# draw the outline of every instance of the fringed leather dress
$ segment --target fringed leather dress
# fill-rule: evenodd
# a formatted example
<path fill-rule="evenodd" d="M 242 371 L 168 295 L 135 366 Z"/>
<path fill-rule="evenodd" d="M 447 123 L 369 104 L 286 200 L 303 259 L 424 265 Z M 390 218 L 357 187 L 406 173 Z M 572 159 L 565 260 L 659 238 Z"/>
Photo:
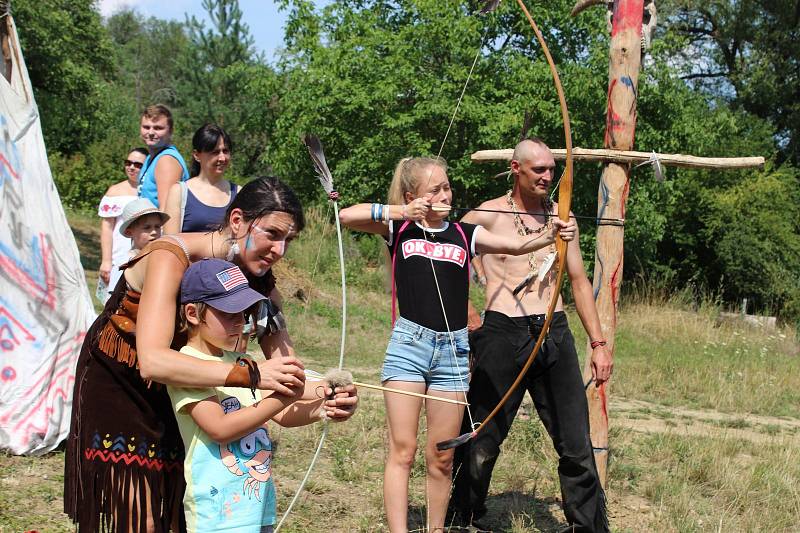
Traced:
<path fill-rule="evenodd" d="M 89 330 L 78 360 L 74 390 L 70 433 L 68 438 L 65 461 L 65 512 L 77 523 L 79 532 L 147 532 L 147 516 L 151 516 L 156 532 L 168 532 L 173 521 L 177 526 L 185 484 L 182 471 L 183 447 L 165 385 L 141 379 L 139 372 L 135 340 L 135 325 L 140 293 L 127 289 L 126 278 L 122 276 L 101 314 Z M 160 239 L 152 243 L 126 266 L 131 266 L 156 249 L 168 250 L 181 260 L 185 270 L 190 261 L 181 246 Z M 179 349 L 186 340 L 176 333 L 171 348 Z"/>
<path fill-rule="evenodd" d="M 156 533 L 167 532 L 172 526 L 184 531 L 182 504 L 185 485 L 182 468 L 184 448 L 165 385 L 141 379 L 134 340 L 139 293 L 128 289 L 123 275 L 106 306 L 87 334 L 77 365 L 70 430 L 65 457 L 65 512 L 77 523 L 79 532 L 146 532 L 150 515 Z M 187 253 L 173 239 L 182 244 L 175 236 L 154 241 L 126 266 L 131 266 L 153 251 L 159 249 L 168 250 L 181 260 L 184 270 L 189 264 Z M 252 288 L 268 296 L 276 284 L 271 271 L 259 279 L 247 276 Z M 179 350 L 185 343 L 185 336 L 175 331 L 171 348 Z"/>

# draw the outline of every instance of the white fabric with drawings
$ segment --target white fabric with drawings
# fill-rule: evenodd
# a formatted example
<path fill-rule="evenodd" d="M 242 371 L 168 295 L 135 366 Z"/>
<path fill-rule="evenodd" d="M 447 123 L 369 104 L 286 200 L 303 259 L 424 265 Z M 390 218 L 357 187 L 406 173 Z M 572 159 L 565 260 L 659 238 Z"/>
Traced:
<path fill-rule="evenodd" d="M 87 330 L 95 316 L 75 240 L 69 227 L 50 172 L 38 112 L 12 18 L 8 16 L 0 20 L 9 25 L 9 45 L 13 65 L 10 83 L 0 74 L 0 449 L 17 454 L 42 454 L 54 449 L 66 436 L 69 428 L 76 361 Z"/>

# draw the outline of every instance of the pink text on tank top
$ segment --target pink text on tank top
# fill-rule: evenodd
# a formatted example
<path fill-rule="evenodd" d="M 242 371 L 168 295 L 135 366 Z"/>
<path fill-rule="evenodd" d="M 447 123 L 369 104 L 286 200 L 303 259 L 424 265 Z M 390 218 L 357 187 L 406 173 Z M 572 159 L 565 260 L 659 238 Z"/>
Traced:
<path fill-rule="evenodd" d="M 402 243 L 403 257 L 406 259 L 412 256 L 420 256 L 439 261 L 446 261 L 454 263 L 460 266 L 464 265 L 466 258 L 466 251 L 458 245 L 446 243 L 440 244 L 427 241 L 423 239 L 411 239 Z"/>

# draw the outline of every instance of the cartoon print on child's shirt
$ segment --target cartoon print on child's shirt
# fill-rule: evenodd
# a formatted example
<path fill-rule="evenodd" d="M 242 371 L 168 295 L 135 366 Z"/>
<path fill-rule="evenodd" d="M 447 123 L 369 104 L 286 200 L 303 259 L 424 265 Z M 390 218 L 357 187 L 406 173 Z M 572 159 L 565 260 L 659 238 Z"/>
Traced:
<path fill-rule="evenodd" d="M 221 459 L 225 467 L 233 474 L 239 476 L 246 476 L 243 487 L 243 494 L 261 501 L 261 487 L 271 476 L 272 443 L 266 428 L 262 427 L 238 440 L 219 445 Z M 239 410 L 242 406 L 236 397 L 228 397 L 220 402 L 225 413 Z"/>

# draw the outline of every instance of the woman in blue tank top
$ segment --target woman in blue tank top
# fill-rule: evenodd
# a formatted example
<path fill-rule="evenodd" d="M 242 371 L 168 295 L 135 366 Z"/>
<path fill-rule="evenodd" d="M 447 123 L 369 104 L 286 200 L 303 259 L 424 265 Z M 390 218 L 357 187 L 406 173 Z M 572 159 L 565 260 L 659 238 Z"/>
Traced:
<path fill-rule="evenodd" d="M 229 135 L 220 127 L 214 124 L 206 124 L 195 132 L 192 141 L 193 148 L 191 170 L 192 179 L 174 184 L 169 191 L 165 211 L 172 217 L 164 227 L 165 234 L 193 232 L 204 232 L 216 230 L 224 220 L 226 210 L 236 196 L 237 186 L 224 179 L 224 175 L 230 163 L 232 145 Z"/>
<path fill-rule="evenodd" d="M 139 196 L 150 200 L 154 205 L 163 209 L 170 187 L 174 184 L 189 179 L 189 174 L 184 160 L 178 150 L 172 143 L 173 123 L 172 114 L 166 106 L 159 104 L 147 106 L 143 112 L 140 123 L 140 134 L 148 149 L 149 153 L 139 174 Z"/>

